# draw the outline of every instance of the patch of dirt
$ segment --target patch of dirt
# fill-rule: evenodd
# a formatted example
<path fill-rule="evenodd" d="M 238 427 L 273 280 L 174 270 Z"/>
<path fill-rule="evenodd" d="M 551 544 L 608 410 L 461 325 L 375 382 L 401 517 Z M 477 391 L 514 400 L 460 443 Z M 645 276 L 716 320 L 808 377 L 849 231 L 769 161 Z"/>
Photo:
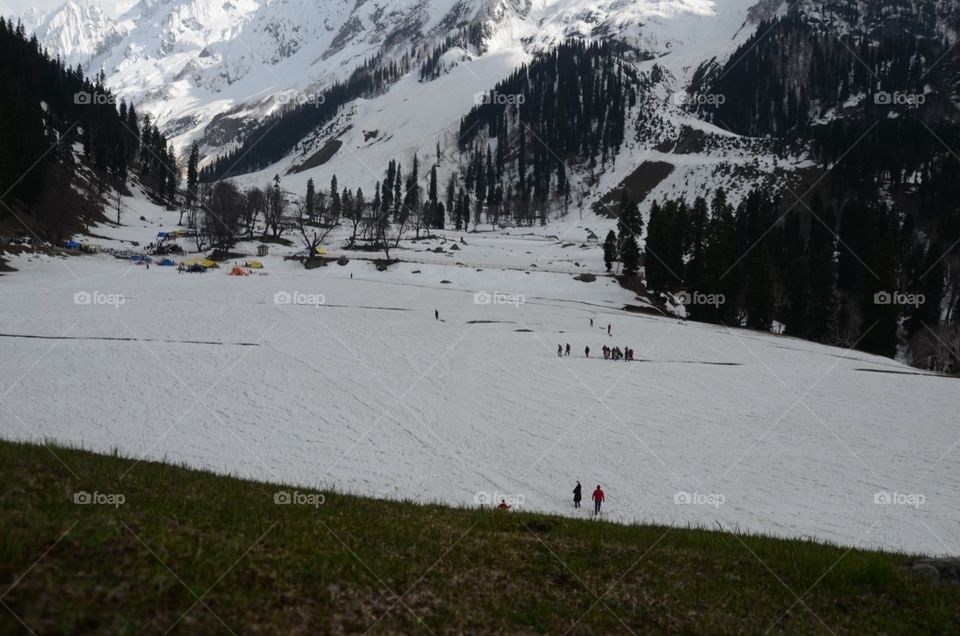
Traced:
<path fill-rule="evenodd" d="M 288 174 L 296 174 L 322 165 L 331 159 L 342 146 L 343 142 L 337 139 L 333 139 L 326 143 L 301 164 L 293 167 L 288 171 Z"/>
<path fill-rule="evenodd" d="M 595 213 L 613 218 L 619 209 L 619 203 L 625 190 L 632 200 L 638 203 L 642 202 L 650 192 L 673 172 L 674 166 L 666 162 L 646 161 L 641 164 L 616 187 L 602 197 L 592 206 Z"/>

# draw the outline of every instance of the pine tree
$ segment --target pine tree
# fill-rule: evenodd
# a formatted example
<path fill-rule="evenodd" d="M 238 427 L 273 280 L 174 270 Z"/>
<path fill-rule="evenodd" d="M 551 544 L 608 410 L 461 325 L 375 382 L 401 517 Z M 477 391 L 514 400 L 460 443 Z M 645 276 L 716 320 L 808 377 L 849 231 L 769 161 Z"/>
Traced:
<path fill-rule="evenodd" d="M 393 204 L 394 205 L 392 214 L 395 222 L 401 222 L 405 221 L 406 216 L 403 211 L 403 205 L 402 184 L 403 180 L 402 175 L 401 165 L 397 162 L 394 181 Z"/>
<path fill-rule="evenodd" d="M 304 210 L 307 218 L 313 220 L 316 215 L 316 196 L 314 182 L 312 178 L 309 178 L 306 185 L 306 190 L 304 202 Z"/>
<path fill-rule="evenodd" d="M 337 178 L 335 174 L 331 177 L 330 194 L 330 214 L 335 219 L 339 219 L 343 211 L 343 206 L 340 194 L 338 188 Z"/>
<path fill-rule="evenodd" d="M 769 331 L 773 323 L 775 298 L 774 297 L 773 264 L 767 244 L 763 242 L 756 247 L 751 254 L 745 302 L 745 307 L 747 314 L 747 327 L 755 330 Z"/>
<path fill-rule="evenodd" d="M 623 272 L 626 277 L 633 277 L 638 273 L 639 269 L 640 253 L 636 238 L 630 234 L 623 243 L 621 250 L 621 258 L 623 265 Z"/>
<path fill-rule="evenodd" d="M 186 204 L 187 208 L 193 208 L 197 203 L 199 176 L 198 168 L 199 164 L 199 151 L 198 144 L 194 142 L 191 147 L 191 151 L 188 159 L 187 172 L 187 181 Z"/>
<path fill-rule="evenodd" d="M 820 342 L 831 343 L 836 341 L 838 333 L 837 315 L 838 313 L 836 249 L 836 240 L 833 231 L 834 218 L 832 210 L 825 208 L 820 197 L 815 195 L 810 207 L 814 217 L 811 221 L 810 239 L 808 243 L 809 289 L 807 295 L 808 306 L 805 322 L 805 337 Z"/>
<path fill-rule="evenodd" d="M 705 272 L 705 265 L 704 261 L 707 239 L 707 229 L 709 222 L 709 213 L 706 200 L 702 197 L 697 197 L 687 219 L 687 229 L 685 233 L 686 241 L 685 247 L 689 258 L 685 267 L 684 282 L 688 289 L 697 290 L 701 288 L 704 280 Z"/>
<path fill-rule="evenodd" d="M 614 230 L 610 230 L 606 237 L 603 245 L 604 263 L 607 271 L 611 272 L 613 262 L 617 260 L 618 254 L 618 245 L 616 236 Z"/>

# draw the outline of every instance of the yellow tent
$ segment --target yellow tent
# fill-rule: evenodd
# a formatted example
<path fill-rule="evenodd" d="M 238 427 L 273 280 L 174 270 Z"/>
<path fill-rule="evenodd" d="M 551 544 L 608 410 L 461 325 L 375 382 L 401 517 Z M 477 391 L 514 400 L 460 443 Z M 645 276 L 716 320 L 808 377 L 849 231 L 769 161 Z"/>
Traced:
<path fill-rule="evenodd" d="M 201 258 L 191 258 L 183 261 L 183 265 L 190 266 L 198 264 L 203 266 L 209 269 L 214 268 L 219 268 L 219 265 L 215 262 L 209 259 Z"/>
<path fill-rule="evenodd" d="M 244 264 L 245 267 L 253 269 L 260 269 L 265 268 L 261 261 L 252 260 L 248 261 Z"/>
<path fill-rule="evenodd" d="M 314 252 L 319 255 L 326 255 L 327 251 L 321 247 L 317 247 Z"/>

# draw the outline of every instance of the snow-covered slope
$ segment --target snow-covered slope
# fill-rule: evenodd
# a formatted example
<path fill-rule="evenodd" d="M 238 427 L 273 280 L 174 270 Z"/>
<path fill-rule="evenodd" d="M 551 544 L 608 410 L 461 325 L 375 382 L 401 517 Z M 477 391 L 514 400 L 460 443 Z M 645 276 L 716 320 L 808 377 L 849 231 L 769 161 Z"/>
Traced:
<path fill-rule="evenodd" d="M 382 273 L 364 259 L 309 272 L 275 254 L 264 259 L 267 268 L 246 278 L 229 277 L 225 269 L 181 275 L 173 267 L 135 267 L 109 256 L 11 262 L 21 270 L 0 285 L 0 436 L 9 439 L 50 439 L 131 456 L 128 469 L 137 471 L 136 458 L 155 458 L 301 486 L 324 486 L 376 496 L 469 505 L 503 495 L 531 509 L 587 516 L 569 502 L 574 481 L 605 487 L 607 520 L 714 526 L 941 555 L 954 552 L 958 522 L 957 380 L 923 373 L 887 359 L 787 338 L 626 312 L 637 300 L 608 277 L 581 283 L 563 270 L 602 273 L 600 249 L 583 247 L 587 229 L 604 232 L 592 223 L 572 224 L 558 241 L 559 226 L 445 239 L 406 243 L 392 254 L 404 260 Z M 177 217 L 132 199 L 123 228 L 99 227 L 96 234 L 146 242 L 158 229 L 171 229 Z M 599 350 L 605 345 L 634 348 L 637 362 L 603 361 Z M 557 359 L 556 346 L 571 343 L 572 356 Z"/>

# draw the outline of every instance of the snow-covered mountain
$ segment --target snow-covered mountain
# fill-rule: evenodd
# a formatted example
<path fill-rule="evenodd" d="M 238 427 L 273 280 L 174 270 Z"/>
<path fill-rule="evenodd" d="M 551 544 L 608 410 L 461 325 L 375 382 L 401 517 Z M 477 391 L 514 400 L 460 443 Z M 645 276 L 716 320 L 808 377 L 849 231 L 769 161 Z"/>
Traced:
<path fill-rule="evenodd" d="M 70 0 L 51 12 L 43 12 L 36 9 L 31 10 L 20 17 L 26 30 L 36 35 L 38 39 L 52 54 L 64 60 L 72 67 L 81 64 L 86 68 L 90 61 L 105 47 L 119 35 L 117 21 L 96 2 L 89 0 Z"/>
<path fill-rule="evenodd" d="M 87 0 L 72 0 L 49 15 L 24 19 L 50 51 L 90 71 L 104 70 L 108 86 L 121 98 L 136 103 L 138 112 L 150 114 L 184 157 L 189 144 L 199 140 L 206 161 L 232 150 L 266 117 L 292 104 L 322 99 L 323 91 L 372 60 L 382 67 L 397 63 L 411 69 L 383 92 L 349 101 L 332 121 L 312 131 L 283 159 L 240 180 L 262 185 L 275 174 L 288 175 L 287 188 L 302 192 L 309 177 L 323 184 L 334 174 L 353 186 L 372 186 L 390 158 L 408 162 L 414 153 L 430 154 L 438 143 L 445 154 L 457 156 L 458 124 L 482 93 L 538 54 L 571 38 L 614 41 L 625 59 L 647 82 L 641 103 L 629 119 L 626 144 L 614 161 L 591 173 L 571 175 L 583 195 L 595 202 L 634 174 L 638 166 L 654 166 L 656 196 L 706 191 L 720 185 L 743 193 L 759 183 L 781 182 L 814 163 L 802 150 L 771 149 L 764 142 L 728 132 L 730 127 L 710 124 L 699 110 L 678 97 L 703 87 L 704 78 L 719 77 L 737 49 L 757 33 L 758 24 L 794 10 L 836 42 L 845 34 L 907 33 L 956 42 L 959 11 L 948 0 L 890 2 L 750 0 L 542 0 L 385 0 L 314 2 L 303 0 L 143 0 L 125 9 L 105 13 Z M 440 47 L 442 73 L 422 80 L 416 68 Z M 635 114 L 651 112 L 655 121 L 642 124 Z M 466 35 L 467 42 L 447 40 L 453 34 Z"/>
<path fill-rule="evenodd" d="M 180 149 L 193 140 L 205 138 L 208 153 L 227 149 L 244 123 L 261 118 L 292 99 L 317 93 L 375 55 L 396 59 L 416 48 L 426 51 L 458 29 L 472 23 L 482 30 L 483 45 L 461 57 L 475 80 L 469 95 L 487 89 L 534 53 L 571 37 L 612 38 L 624 43 L 638 59 L 660 58 L 661 65 L 668 63 L 682 84 L 703 60 L 721 56 L 753 31 L 752 10 L 756 0 L 642 0 L 637 2 L 560 0 L 533 3 L 520 0 L 381 0 L 353 3 L 341 0 L 319 4 L 302 0 L 177 0 L 170 2 L 143 0 L 112 18 L 88 0 L 72 0 L 48 15 L 24 17 L 25 24 L 52 53 L 92 71 L 104 70 L 110 88 L 122 98 L 136 103 L 140 112 L 149 112 Z M 206 134 L 211 122 L 216 122 L 215 134 Z"/>

